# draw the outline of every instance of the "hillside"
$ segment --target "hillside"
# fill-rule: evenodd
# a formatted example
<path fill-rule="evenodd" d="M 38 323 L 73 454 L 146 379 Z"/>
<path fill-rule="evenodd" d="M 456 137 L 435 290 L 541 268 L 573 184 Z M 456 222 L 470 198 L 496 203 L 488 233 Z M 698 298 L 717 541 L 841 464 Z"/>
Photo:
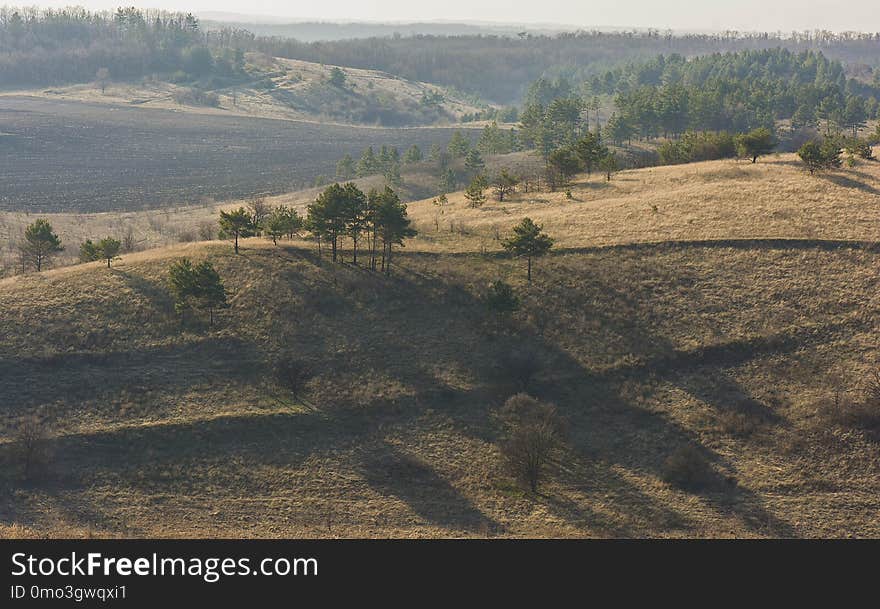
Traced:
<path fill-rule="evenodd" d="M 394 127 L 455 124 L 463 115 L 477 113 L 484 107 L 435 85 L 409 80 L 379 71 L 341 67 L 346 80 L 340 87 L 330 83 L 331 72 L 336 66 L 289 59 L 275 58 L 259 53 L 248 53 L 247 58 L 247 76 L 236 79 L 207 78 L 179 83 L 147 78 L 135 81 L 109 81 L 104 90 L 93 82 L 37 89 L 4 91 L 3 95 L 24 95 L 93 103 L 179 110 L 187 112 L 347 124 Z M 200 91 L 202 98 L 196 97 L 192 91 Z"/>
<path fill-rule="evenodd" d="M 0 393 L 16 397 L 3 414 L 0 455 L 12 463 L 11 423 L 21 413 L 38 412 L 52 423 L 52 459 L 43 478 L 23 484 L 12 466 L 3 468 L 0 496 L 0 535 L 172 536 L 659 536 L 880 536 L 880 447 L 875 434 L 842 418 L 833 405 L 858 396 L 878 359 L 880 169 L 873 163 L 810 178 L 786 155 L 753 165 L 726 161 L 621 172 L 610 182 L 581 178 L 568 199 L 561 193 L 518 194 L 509 202 L 469 210 L 457 193 L 443 209 L 426 200 L 409 205 L 421 234 L 396 255 L 396 270 L 390 278 L 317 258 L 313 243 L 249 239 L 238 257 L 227 242 L 190 243 L 127 255 L 110 270 L 96 263 L 0 280 Z M 536 497 L 521 491 L 500 466 L 498 408 L 517 388 L 500 364 L 512 350 L 531 350 L 542 364 L 529 393 L 556 403 L 569 422 L 568 448 L 560 469 Z M 231 304 L 213 328 L 204 323 L 181 329 L 165 287 L 168 264 L 182 256 L 211 259 L 226 282 Z M 505 233 L 524 214 L 541 221 L 557 241 L 556 251 L 536 263 L 534 283 L 526 284 L 523 263 L 501 255 L 495 233 Z M 711 479 L 700 490 L 684 490 L 664 481 L 667 458 L 681 447 L 693 447 L 711 464 Z M 294 400 L 273 381 L 272 367 L 285 352 L 315 371 L 304 402 Z M 483 303 L 487 284 L 499 278 L 513 284 L 523 304 L 508 325 L 498 325 Z"/>

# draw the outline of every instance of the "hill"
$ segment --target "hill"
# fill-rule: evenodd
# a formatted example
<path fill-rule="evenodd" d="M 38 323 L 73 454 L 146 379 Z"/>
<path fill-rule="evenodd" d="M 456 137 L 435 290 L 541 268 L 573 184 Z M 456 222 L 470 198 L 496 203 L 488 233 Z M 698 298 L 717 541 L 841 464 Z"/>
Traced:
<path fill-rule="evenodd" d="M 877 165 L 871 163 L 813 179 L 784 156 L 755 166 L 725 161 L 623 172 L 609 183 L 581 178 L 568 200 L 563 194 L 520 194 L 509 203 L 466 209 L 458 194 L 442 209 L 426 200 L 409 205 L 422 233 L 400 252 L 391 278 L 317 258 L 313 243 L 247 240 L 239 257 L 226 242 L 191 243 L 127 255 L 112 270 L 93 263 L 0 281 L 3 343 L 0 347 L 0 392 L 16 399 L 5 408 L 0 455 L 13 464 L 12 423 L 22 413 L 37 412 L 52 424 L 52 458 L 42 478 L 23 484 L 12 465 L 4 468 L 0 515 L 3 535 L 390 536 L 878 536 L 880 445 L 873 429 L 844 415 L 878 361 Z M 503 364 L 508 353 L 533 352 L 541 367 L 527 391 L 556 404 L 569 422 L 568 448 L 559 469 L 537 496 L 520 491 L 500 465 L 498 407 L 519 388 Z M 231 303 L 213 328 L 203 322 L 182 328 L 165 289 L 168 265 L 182 256 L 213 261 L 226 283 Z M 534 282 L 526 284 L 522 262 L 502 255 L 495 239 L 526 213 L 543 222 L 559 247 L 536 264 Z M 684 489 L 667 482 L 670 456 L 688 447 L 710 466 L 701 489 Z M 484 305 L 486 285 L 500 277 L 513 285 L 523 303 L 509 324 L 498 324 Z M 301 403 L 276 385 L 271 369 L 284 353 L 315 372 Z"/>
<path fill-rule="evenodd" d="M 480 112 L 487 105 L 435 85 L 409 80 L 379 71 L 335 66 L 290 59 L 276 58 L 260 53 L 249 53 L 243 75 L 234 79 L 209 77 L 177 83 L 160 79 L 109 81 L 103 88 L 92 82 L 36 89 L 8 90 L 3 95 L 40 97 L 82 102 L 174 110 L 194 113 L 227 116 L 227 115 L 368 126 L 401 127 L 454 124 L 464 115 Z M 342 70 L 346 80 L 338 85 L 329 82 L 334 67 Z"/>

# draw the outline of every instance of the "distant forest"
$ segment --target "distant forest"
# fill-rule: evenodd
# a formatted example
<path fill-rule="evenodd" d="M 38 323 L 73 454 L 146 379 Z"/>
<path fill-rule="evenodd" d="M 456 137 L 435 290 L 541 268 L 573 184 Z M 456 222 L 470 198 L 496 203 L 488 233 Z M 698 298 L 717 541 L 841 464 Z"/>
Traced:
<path fill-rule="evenodd" d="M 727 33 L 714 35 L 675 35 L 658 31 L 615 33 L 599 31 L 540 35 L 526 33 L 499 35 L 432 35 L 394 36 L 319 42 L 306 42 L 282 37 L 260 36 L 239 27 L 206 28 L 192 15 L 130 9 L 98 13 L 77 9 L 48 10 L 0 8 L 0 85 L 46 85 L 93 80 L 101 68 L 107 69 L 111 78 L 123 80 L 152 75 L 205 76 L 231 76 L 241 69 L 244 51 L 257 51 L 276 56 L 342 66 L 380 70 L 403 77 L 450 87 L 497 103 L 520 104 L 532 82 L 540 78 L 565 79 L 574 83 L 594 83 L 597 89 L 608 91 L 633 74 L 624 74 L 624 65 L 653 61 L 658 55 L 688 57 L 724 52 L 785 48 L 795 52 L 816 51 L 845 65 L 848 75 L 872 83 L 880 66 L 880 34 L 813 32 L 787 35 Z"/>
<path fill-rule="evenodd" d="M 569 144 L 585 126 L 583 118 L 598 108 L 598 95 L 613 95 L 615 111 L 605 125 L 606 136 L 615 142 L 643 139 L 678 137 L 689 131 L 742 133 L 762 127 L 775 132 L 780 121 L 788 121 L 792 130 L 815 129 L 823 124 L 825 132 L 847 130 L 855 136 L 868 120 L 877 118 L 880 95 L 880 82 L 848 78 L 840 62 L 830 60 L 821 53 L 810 51 L 796 53 L 783 48 L 735 53 L 712 54 L 687 60 L 680 55 L 664 56 L 614 69 L 577 87 L 563 79 L 540 78 L 530 86 L 521 118 L 525 143 L 547 153 L 562 145 Z"/>
<path fill-rule="evenodd" d="M 774 34 L 664 35 L 653 31 L 642 33 L 579 32 L 544 36 L 425 36 L 381 38 L 305 43 L 290 39 L 253 37 L 241 32 L 226 32 L 232 44 L 282 57 L 384 71 L 411 79 L 435 83 L 478 95 L 487 100 L 505 104 L 520 103 L 530 83 L 540 77 L 563 78 L 573 82 L 589 81 L 595 76 L 630 62 L 650 60 L 660 54 L 690 57 L 720 52 L 766 49 L 780 47 L 795 51 L 818 50 L 828 57 L 846 63 L 854 73 L 873 75 L 875 69 L 880 68 L 880 34 L 838 34 L 823 32 L 794 34 L 785 38 Z"/>
<path fill-rule="evenodd" d="M 0 8 L 0 85 L 53 85 L 97 80 L 100 71 L 106 70 L 108 79 L 127 80 L 156 74 L 169 78 L 201 77 L 210 74 L 230 75 L 241 69 L 244 57 L 243 50 L 209 48 L 208 36 L 201 30 L 198 19 L 189 14 L 121 8 L 114 12 L 93 13 L 79 8 L 58 9 Z"/>

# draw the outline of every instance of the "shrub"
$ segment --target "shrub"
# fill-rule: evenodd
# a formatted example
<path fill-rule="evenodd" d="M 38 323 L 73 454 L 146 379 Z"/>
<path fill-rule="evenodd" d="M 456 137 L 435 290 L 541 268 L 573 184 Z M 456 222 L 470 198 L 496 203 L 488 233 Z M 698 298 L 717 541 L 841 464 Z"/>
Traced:
<path fill-rule="evenodd" d="M 536 376 L 542 369 L 542 363 L 538 355 L 534 350 L 526 348 L 519 348 L 503 354 L 500 358 L 499 363 L 504 376 L 515 384 L 519 390 L 523 391 L 527 390 L 534 380 Z"/>
<path fill-rule="evenodd" d="M 823 416 L 832 423 L 840 426 L 863 430 L 875 436 L 880 438 L 880 370 L 875 370 L 867 379 L 864 387 L 858 396 L 848 398 L 837 393 L 833 402 L 825 406 Z"/>
<path fill-rule="evenodd" d="M 710 464 L 702 452 L 692 445 L 686 445 L 679 448 L 668 457 L 664 463 L 662 473 L 664 481 L 682 489 L 693 490 L 704 488 L 712 483 L 715 476 Z"/>
<path fill-rule="evenodd" d="M 490 312 L 496 315 L 500 321 L 518 309 L 519 305 L 519 300 L 511 286 L 502 280 L 498 280 L 490 284 L 486 296 L 486 304 Z"/>
<path fill-rule="evenodd" d="M 304 361 L 288 356 L 282 356 L 276 363 L 274 373 L 277 384 L 290 393 L 294 400 L 300 401 L 305 395 L 307 391 L 309 382 L 314 376 L 309 365 Z"/>
<path fill-rule="evenodd" d="M 173 97 L 176 102 L 181 105 L 201 106 L 212 107 L 219 107 L 220 103 L 220 98 L 216 93 L 196 88 L 183 88 L 174 93 Z"/>
<path fill-rule="evenodd" d="M 686 132 L 678 141 L 666 141 L 657 148 L 661 164 L 678 164 L 734 157 L 737 153 L 735 138 L 727 132 L 711 133 L 702 133 Z"/>
<path fill-rule="evenodd" d="M 35 416 L 25 416 L 18 421 L 14 433 L 13 440 L 17 458 L 20 463 L 22 474 L 25 479 L 31 479 L 47 467 L 49 459 L 48 441 L 49 435 L 47 426 L 43 420 Z"/>
<path fill-rule="evenodd" d="M 554 405 L 541 402 L 523 392 L 509 398 L 501 409 L 500 415 L 506 429 L 506 436 L 501 448 L 507 467 L 516 478 L 526 485 L 533 493 L 537 491 L 553 461 L 564 445 L 564 425 Z"/>

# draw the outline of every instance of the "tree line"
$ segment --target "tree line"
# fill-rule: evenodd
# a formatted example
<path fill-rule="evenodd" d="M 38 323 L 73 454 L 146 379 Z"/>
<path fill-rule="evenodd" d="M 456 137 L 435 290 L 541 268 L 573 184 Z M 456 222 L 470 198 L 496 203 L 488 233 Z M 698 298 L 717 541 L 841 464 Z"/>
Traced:
<path fill-rule="evenodd" d="M 530 83 L 541 77 L 564 78 L 574 82 L 587 82 L 622 64 L 650 59 L 662 53 L 689 56 L 771 48 L 785 48 L 795 52 L 821 50 L 828 57 L 867 69 L 878 68 L 876 49 L 880 34 L 836 33 L 825 31 L 798 32 L 793 34 L 727 32 L 712 34 L 677 34 L 658 30 L 614 32 L 584 31 L 545 35 L 470 35 L 448 36 L 422 35 L 312 42 L 269 36 L 255 36 L 248 30 L 229 28 L 223 32 L 225 43 L 277 56 L 328 64 L 380 70 L 410 79 L 434 83 L 475 94 L 498 103 L 521 103 Z"/>
<path fill-rule="evenodd" d="M 235 76 L 243 70 L 245 52 L 240 48 L 219 48 L 202 29 L 198 20 L 193 14 L 119 7 L 116 11 L 94 12 L 74 7 L 58 9 L 16 8 L 0 7 L 0 82 L 19 85 L 47 85 L 95 81 L 103 89 L 109 80 L 128 80 L 157 74 L 166 78 L 179 80 L 204 77 L 208 75 Z"/>

